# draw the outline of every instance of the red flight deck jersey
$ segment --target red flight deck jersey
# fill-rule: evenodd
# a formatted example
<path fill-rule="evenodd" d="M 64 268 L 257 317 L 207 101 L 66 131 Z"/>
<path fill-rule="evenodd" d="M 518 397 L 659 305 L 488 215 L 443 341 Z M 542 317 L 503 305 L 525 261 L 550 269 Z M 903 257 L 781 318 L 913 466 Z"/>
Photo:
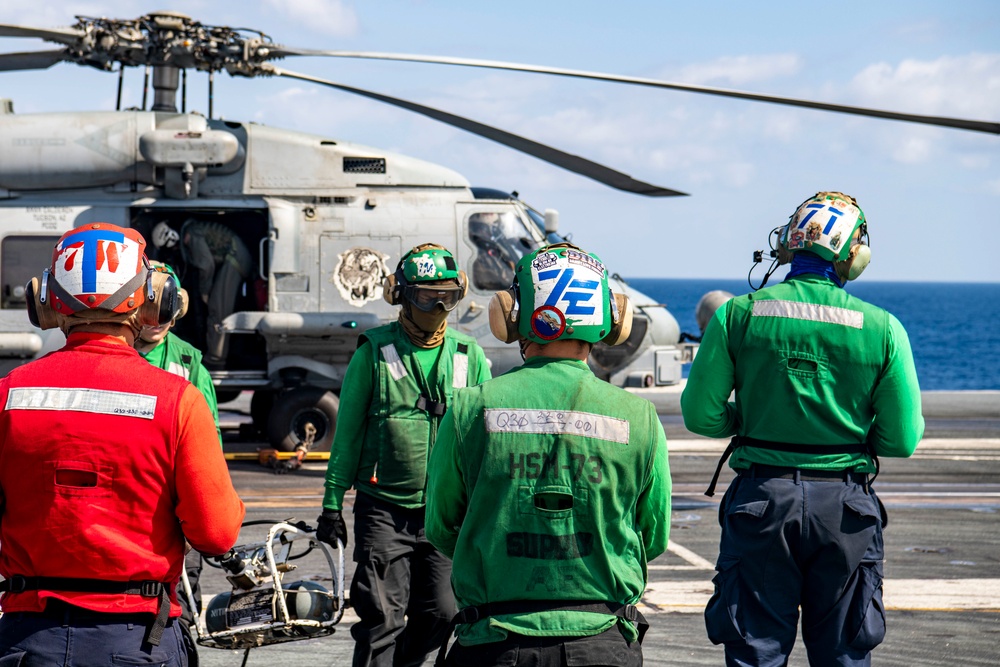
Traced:
<path fill-rule="evenodd" d="M 184 558 L 184 538 L 205 555 L 223 554 L 235 543 L 246 509 L 233 487 L 218 441 L 213 417 L 201 393 L 185 379 L 152 366 L 118 338 L 99 334 L 71 333 L 64 348 L 14 370 L 0 381 L 0 572 L 6 579 L 14 575 L 173 583 L 179 580 Z M 49 597 L 98 612 L 157 612 L 159 599 L 129 594 L 103 594 L 34 590 L 20 593 L 5 593 L 0 601 L 3 612 L 42 611 Z M 171 590 L 171 616 L 180 616 L 175 590 Z"/>

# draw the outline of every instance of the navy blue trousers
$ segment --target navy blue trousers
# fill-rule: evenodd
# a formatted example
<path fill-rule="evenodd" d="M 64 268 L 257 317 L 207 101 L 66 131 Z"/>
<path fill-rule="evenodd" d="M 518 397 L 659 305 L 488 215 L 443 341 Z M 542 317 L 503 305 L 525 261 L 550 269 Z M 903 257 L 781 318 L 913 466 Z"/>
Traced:
<path fill-rule="evenodd" d="M 157 665 L 163 667 L 188 667 L 187 657 L 178 623 L 173 618 L 165 629 L 159 646 L 152 646 L 144 641 L 148 627 L 152 620 L 152 614 L 99 614 L 66 606 L 61 613 L 7 613 L 0 617 L 0 667 L 16 667 L 20 665 L 35 665 L 75 667 L 105 667 L 109 665 Z"/>
<path fill-rule="evenodd" d="M 350 628 L 356 643 L 352 667 L 415 667 L 421 665 L 428 654 L 440 647 L 456 609 L 450 582 L 451 561 L 435 549 L 424 535 L 424 509 L 405 509 L 358 492 L 355 503 L 355 542 L 354 559 L 357 564 L 350 590 L 351 603 L 361 620 Z"/>
<path fill-rule="evenodd" d="M 852 479 L 809 481 L 781 478 L 756 478 L 744 472 L 733 480 L 719 508 L 722 533 L 714 593 L 705 610 L 706 627 L 711 642 L 725 644 L 726 664 L 732 666 L 784 666 L 794 645 L 801 608 L 803 639 L 811 666 L 870 666 L 870 651 L 885 638 L 885 618 L 882 596 L 884 546 L 882 508 L 874 493 Z"/>

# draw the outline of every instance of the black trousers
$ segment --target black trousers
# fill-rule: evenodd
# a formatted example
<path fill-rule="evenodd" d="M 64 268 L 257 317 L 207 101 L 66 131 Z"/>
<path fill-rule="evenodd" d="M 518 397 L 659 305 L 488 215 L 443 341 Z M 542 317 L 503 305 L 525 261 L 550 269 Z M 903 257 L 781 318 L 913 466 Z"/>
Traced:
<path fill-rule="evenodd" d="M 428 654 L 440 647 L 456 609 L 450 583 L 451 562 L 428 542 L 424 533 L 424 509 L 405 509 L 359 492 L 355 502 L 355 540 L 354 559 L 357 565 L 350 589 L 351 602 L 360 619 L 350 630 L 356 642 L 353 667 L 415 667 L 421 665 Z"/>
<path fill-rule="evenodd" d="M 537 637 L 510 633 L 505 641 L 468 646 L 457 643 L 450 649 L 445 667 L 488 667 L 492 666 L 543 667 L 641 667 L 643 661 L 641 647 L 638 641 L 628 643 L 616 624 L 606 631 L 597 635 L 582 637 Z"/>

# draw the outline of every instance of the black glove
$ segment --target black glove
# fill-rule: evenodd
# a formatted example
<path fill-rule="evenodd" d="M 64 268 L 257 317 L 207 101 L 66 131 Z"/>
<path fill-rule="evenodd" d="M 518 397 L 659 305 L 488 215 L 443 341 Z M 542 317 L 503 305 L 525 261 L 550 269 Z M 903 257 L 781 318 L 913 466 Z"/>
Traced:
<path fill-rule="evenodd" d="M 338 539 L 345 547 L 348 543 L 347 526 L 342 516 L 342 512 L 338 510 L 324 510 L 317 520 L 317 527 L 316 536 L 318 540 L 336 547 Z"/>

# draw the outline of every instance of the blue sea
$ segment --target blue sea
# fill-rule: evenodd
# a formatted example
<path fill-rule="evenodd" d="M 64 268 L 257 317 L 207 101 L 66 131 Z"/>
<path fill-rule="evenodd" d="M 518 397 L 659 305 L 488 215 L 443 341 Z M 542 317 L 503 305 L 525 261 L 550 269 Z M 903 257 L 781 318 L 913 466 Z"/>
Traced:
<path fill-rule="evenodd" d="M 862 279 L 847 286 L 849 292 L 894 314 L 906 328 L 912 345 L 921 390 L 1000 390 L 1000 283 L 941 283 L 867 282 Z M 678 321 L 681 331 L 696 335 L 700 333 L 695 320 L 695 306 L 704 293 L 718 288 L 740 296 L 752 290 L 744 280 L 661 279 L 626 279 L 629 285 L 667 307 Z"/>

